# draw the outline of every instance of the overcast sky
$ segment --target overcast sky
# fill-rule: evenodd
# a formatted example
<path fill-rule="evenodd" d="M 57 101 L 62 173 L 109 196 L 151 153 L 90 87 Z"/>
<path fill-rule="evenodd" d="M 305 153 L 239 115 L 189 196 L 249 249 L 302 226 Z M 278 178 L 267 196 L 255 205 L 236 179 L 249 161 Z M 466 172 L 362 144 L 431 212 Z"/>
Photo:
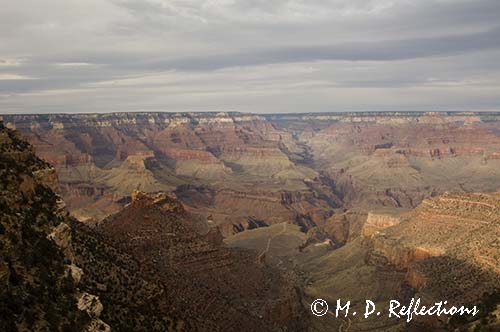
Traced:
<path fill-rule="evenodd" d="M 102 112 L 121 111 L 245 111 L 257 113 L 386 110 L 500 110 L 500 0 L 94 0 L 0 0 L 0 113 Z"/>

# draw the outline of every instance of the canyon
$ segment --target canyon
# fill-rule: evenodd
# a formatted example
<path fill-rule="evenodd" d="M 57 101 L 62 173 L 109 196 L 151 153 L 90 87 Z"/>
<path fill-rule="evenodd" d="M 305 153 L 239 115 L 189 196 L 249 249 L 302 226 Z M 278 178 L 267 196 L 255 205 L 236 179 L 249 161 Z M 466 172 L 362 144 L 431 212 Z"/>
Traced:
<path fill-rule="evenodd" d="M 61 193 L 71 213 L 82 221 L 97 223 L 129 202 L 132 190 L 151 192 L 165 191 L 174 192 L 188 210 L 216 223 L 225 237 L 243 230 L 292 220 L 305 231 L 328 220 L 338 208 L 350 209 L 354 207 L 366 210 L 379 207 L 400 208 L 415 208 L 423 199 L 448 191 L 471 192 L 494 192 L 500 187 L 500 156 L 499 113 L 385 112 L 262 115 L 220 112 L 216 113 L 140 113 L 25 115 L 2 115 L 5 126 L 18 130 L 35 146 L 37 153 L 55 167 L 59 178 Z"/>
<path fill-rule="evenodd" d="M 0 330 L 5 331 L 82 331 L 89 332 L 136 331 L 306 331 L 307 319 L 301 304 L 301 293 L 293 278 L 289 278 L 274 268 L 260 263 L 252 251 L 223 247 L 219 229 L 190 215 L 183 208 L 180 202 L 163 194 L 153 195 L 137 191 L 132 196 L 133 200 L 123 210 L 105 219 L 96 230 L 74 219 L 67 210 L 64 202 L 57 193 L 58 187 L 54 170 L 48 163 L 36 157 L 31 146 L 16 133 L 0 125 L 0 208 L 0 283 Z"/>
<path fill-rule="evenodd" d="M 120 330 L 127 324 L 141 325 L 141 311 L 133 324 L 119 319 L 132 309 L 119 299 L 123 290 L 104 285 L 94 261 L 111 275 L 132 275 L 150 285 L 145 291 L 174 294 L 166 298 L 147 295 L 169 320 L 168 324 L 195 330 L 247 330 L 328 331 L 499 331 L 500 265 L 499 254 L 500 112 L 387 112 L 276 114 L 257 115 L 233 112 L 169 113 L 145 113 L 2 115 L 5 126 L 21 133 L 40 157 L 48 162 L 42 176 L 61 197 L 77 245 L 72 264 L 85 271 L 82 278 L 86 293 L 100 298 L 104 309 L 95 320 Z M 408 326 L 403 320 L 354 317 L 342 319 L 312 317 L 306 310 L 313 298 L 324 298 L 333 304 L 338 297 L 351 300 L 360 311 L 365 299 L 372 299 L 380 306 L 392 299 L 422 298 L 428 304 L 444 299 L 455 304 L 477 304 L 481 309 L 480 317 L 468 320 L 440 319 L 417 320 Z M 30 186 L 19 181 L 20 192 Z M 146 303 L 141 294 L 138 303 Z"/>

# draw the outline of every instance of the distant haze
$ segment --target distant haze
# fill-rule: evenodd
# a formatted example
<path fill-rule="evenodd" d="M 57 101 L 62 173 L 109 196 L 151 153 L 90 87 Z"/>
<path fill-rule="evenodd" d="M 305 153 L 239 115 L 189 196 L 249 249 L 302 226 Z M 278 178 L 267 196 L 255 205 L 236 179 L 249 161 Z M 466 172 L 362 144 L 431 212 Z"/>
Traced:
<path fill-rule="evenodd" d="M 431 111 L 500 110 L 500 1 L 496 0 L 98 0 L 18 0 L 2 2 L 0 12 L 0 114 L 23 113 L 150 111 L 242 111 L 258 113 L 344 111 L 396 111 L 427 110 Z"/>

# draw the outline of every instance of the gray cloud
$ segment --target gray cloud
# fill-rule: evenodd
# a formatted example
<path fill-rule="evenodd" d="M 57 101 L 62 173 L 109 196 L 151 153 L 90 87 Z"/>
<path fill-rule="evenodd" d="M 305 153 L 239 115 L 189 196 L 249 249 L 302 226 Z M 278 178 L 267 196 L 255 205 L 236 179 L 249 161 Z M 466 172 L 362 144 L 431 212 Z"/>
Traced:
<path fill-rule="evenodd" d="M 168 61 L 155 62 L 140 64 L 143 68 L 157 69 L 202 70 L 212 70 L 226 67 L 256 65 L 275 63 L 300 62 L 326 60 L 373 61 L 385 61 L 444 56 L 500 48 L 500 27 L 491 30 L 479 33 L 428 38 L 418 38 L 414 39 L 340 44 L 336 45 L 297 47 L 290 47 L 260 51 L 250 50 L 244 53 L 189 57 L 180 58 Z"/>
<path fill-rule="evenodd" d="M 49 0 L 42 4 L 35 0 L 22 0 L 4 4 L 0 14 L 0 112 L 92 112 L 99 111 L 225 109 L 260 112 L 383 109 L 484 109 L 499 108 L 500 66 L 497 60 L 500 54 L 500 2 L 496 0 L 252 0 L 90 0 L 83 2 L 74 0 Z"/>

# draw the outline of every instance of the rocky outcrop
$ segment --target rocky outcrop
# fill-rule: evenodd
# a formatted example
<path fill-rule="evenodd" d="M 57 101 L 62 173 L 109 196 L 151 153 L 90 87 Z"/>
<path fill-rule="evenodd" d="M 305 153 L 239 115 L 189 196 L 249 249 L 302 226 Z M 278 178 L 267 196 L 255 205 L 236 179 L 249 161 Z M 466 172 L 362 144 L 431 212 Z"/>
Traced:
<path fill-rule="evenodd" d="M 405 279 L 405 280 L 409 286 L 418 292 L 419 291 L 426 287 L 427 279 L 428 278 L 423 271 L 419 270 L 417 266 L 413 264 L 409 265 Z"/>
<path fill-rule="evenodd" d="M 65 223 L 62 223 L 55 227 L 52 231 L 47 237 L 47 238 L 55 243 L 63 252 L 67 258 L 72 260 L 74 258 L 72 245 L 71 240 L 71 230 L 70 226 Z"/>
<path fill-rule="evenodd" d="M 88 326 L 86 330 L 86 332 L 109 332 L 111 331 L 111 327 L 100 319 L 93 319 Z"/>
<path fill-rule="evenodd" d="M 209 219 L 220 228 L 222 234 L 226 237 L 245 230 L 263 227 L 284 222 L 290 222 L 299 225 L 305 231 L 327 219 L 331 214 L 330 205 L 322 200 L 316 200 L 314 191 L 308 189 L 292 192 L 277 190 L 273 192 L 266 192 L 255 189 L 251 192 L 236 191 L 227 189 L 211 190 L 205 187 L 189 186 L 183 186 L 176 189 L 175 194 L 184 205 L 186 209 L 192 213 L 200 216 L 204 219 Z"/>
<path fill-rule="evenodd" d="M 84 292 L 79 298 L 78 301 L 77 305 L 78 309 L 87 313 L 90 317 L 95 318 L 99 318 L 103 310 L 103 306 L 98 297 L 94 295 L 90 294 Z"/>
<path fill-rule="evenodd" d="M 74 283 L 77 285 L 79 284 L 82 278 L 83 274 L 83 269 L 82 269 L 74 264 L 71 264 L 67 266 L 67 268 L 72 278 Z"/>
<path fill-rule="evenodd" d="M 87 328 L 86 327 L 86 332 L 111 332 L 111 327 L 100 319 L 99 318 L 103 310 L 103 306 L 98 297 L 87 293 L 83 293 L 78 300 L 77 306 L 79 310 L 86 312 L 92 319 Z"/>
<path fill-rule="evenodd" d="M 394 214 L 386 213 L 369 212 L 365 223 L 362 229 L 362 235 L 365 237 L 371 237 L 374 233 L 384 229 L 398 224 L 401 222 L 400 217 Z"/>
<path fill-rule="evenodd" d="M 332 216 L 318 223 L 307 232 L 307 238 L 301 247 L 303 249 L 312 244 L 325 243 L 332 248 L 338 248 L 356 239 L 362 234 L 363 228 L 366 223 L 367 217 L 367 213 L 363 211 L 351 210 L 345 212 L 333 214 Z"/>

